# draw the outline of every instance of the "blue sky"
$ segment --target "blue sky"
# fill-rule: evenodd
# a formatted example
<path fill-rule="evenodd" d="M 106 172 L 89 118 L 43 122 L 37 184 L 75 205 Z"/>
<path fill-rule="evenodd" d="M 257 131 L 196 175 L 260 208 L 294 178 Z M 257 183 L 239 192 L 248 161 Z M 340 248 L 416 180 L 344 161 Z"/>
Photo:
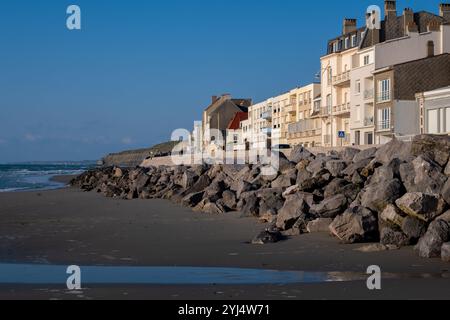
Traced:
<path fill-rule="evenodd" d="M 57 0 L 53 1 L 3 0 L 0 13 L 0 162 L 43 160 L 72 160 L 97 159 L 107 153 L 126 149 L 144 147 L 169 139 L 173 129 L 192 127 L 193 121 L 201 119 L 201 111 L 209 103 L 211 94 L 231 93 L 236 97 L 250 97 L 258 101 L 285 91 L 298 85 L 310 83 L 319 69 L 319 57 L 325 52 L 327 39 L 339 35 L 343 17 L 358 18 L 359 24 L 363 23 L 365 9 L 372 4 L 383 5 L 383 1 L 375 0 L 320 1 L 266 0 L 166 0 L 153 1 L 135 0 Z M 82 31 L 69 31 L 66 27 L 66 8 L 71 4 L 80 5 L 82 12 Z M 399 13 L 404 7 L 437 12 L 439 0 L 406 1 L 397 1 Z"/>

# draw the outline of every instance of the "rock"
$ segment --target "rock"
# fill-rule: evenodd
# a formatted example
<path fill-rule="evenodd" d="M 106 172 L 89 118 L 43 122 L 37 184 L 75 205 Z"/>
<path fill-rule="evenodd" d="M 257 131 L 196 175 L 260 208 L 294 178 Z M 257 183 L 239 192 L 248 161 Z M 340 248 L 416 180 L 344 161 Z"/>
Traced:
<path fill-rule="evenodd" d="M 376 215 L 369 209 L 362 207 L 357 207 L 351 210 L 347 210 L 343 215 L 336 217 L 330 226 L 331 233 L 345 243 L 357 243 L 374 241 L 378 240 L 378 223 Z"/>
<path fill-rule="evenodd" d="M 447 179 L 447 177 L 441 172 L 442 168 L 437 164 L 427 160 L 422 157 L 418 157 L 410 164 L 401 164 L 400 171 L 401 178 L 404 183 L 405 187 L 408 192 L 414 192 L 433 193 L 438 194 L 442 189 Z"/>
<path fill-rule="evenodd" d="M 210 185 L 211 181 L 207 174 L 200 176 L 199 178 L 191 188 L 187 189 L 184 193 L 185 194 L 197 193 L 202 191 L 208 187 Z"/>
<path fill-rule="evenodd" d="M 398 250 L 401 248 L 395 245 L 384 245 L 380 243 L 376 243 L 378 244 L 371 244 L 361 247 L 354 250 L 357 251 L 365 253 L 370 253 L 387 251 L 394 250 Z"/>
<path fill-rule="evenodd" d="M 196 180 L 198 177 L 196 173 L 192 171 L 189 170 L 184 172 L 181 181 L 181 187 L 184 189 L 188 189 L 192 187 L 196 181 Z"/>
<path fill-rule="evenodd" d="M 212 182 L 204 191 L 204 197 L 209 199 L 211 202 L 215 202 L 220 199 L 222 198 L 222 194 L 225 188 L 223 182 L 219 182 L 215 181 L 217 182 Z"/>
<path fill-rule="evenodd" d="M 412 161 L 413 157 L 411 153 L 411 143 L 401 141 L 395 138 L 388 143 L 384 145 L 379 148 L 375 155 L 375 160 L 380 163 L 385 164 L 389 164 L 393 159 L 398 159 L 403 162 L 406 161 Z"/>
<path fill-rule="evenodd" d="M 450 242 L 446 242 L 448 243 L 444 243 L 441 248 L 441 257 L 444 262 L 450 262 Z"/>
<path fill-rule="evenodd" d="M 257 245 L 262 245 L 272 243 L 276 243 L 282 240 L 282 234 L 277 230 L 266 229 L 266 230 L 257 235 L 252 241 L 252 244 Z"/>
<path fill-rule="evenodd" d="M 236 196 L 239 200 L 240 199 L 242 194 L 249 191 L 253 190 L 253 188 L 252 184 L 248 183 L 248 182 L 243 180 L 239 180 L 235 189 L 232 188 L 233 191 L 236 191 Z"/>
<path fill-rule="evenodd" d="M 432 194 L 427 194 L 421 193 L 415 192 L 417 193 L 407 193 L 401 198 L 396 201 L 396 205 L 406 214 L 410 216 L 415 217 L 426 222 L 432 221 L 433 220 L 444 212 L 445 207 L 445 203 L 443 199 L 438 195 Z"/>
<path fill-rule="evenodd" d="M 136 189 L 138 193 L 141 193 L 148 185 L 150 181 L 150 176 L 144 173 L 140 174 L 142 175 L 139 175 L 134 183 L 134 188 L 132 189 Z"/>
<path fill-rule="evenodd" d="M 392 180 L 384 181 L 379 183 L 369 184 L 363 191 L 361 198 L 361 202 L 362 206 L 366 207 L 374 211 L 381 213 L 385 209 L 387 205 L 392 204 L 399 198 L 403 195 L 403 186 L 397 178 Z"/>
<path fill-rule="evenodd" d="M 324 193 L 324 197 L 327 198 L 332 197 L 338 194 L 341 194 L 344 187 L 349 184 L 346 180 L 337 178 L 337 179 L 332 180 L 325 188 Z"/>
<path fill-rule="evenodd" d="M 300 186 L 302 184 L 306 181 L 312 178 L 312 174 L 306 170 L 299 170 L 297 176 L 296 184 Z"/>
<path fill-rule="evenodd" d="M 354 159 L 353 157 L 353 162 L 356 163 L 369 159 L 370 161 L 374 158 L 376 154 L 378 149 L 374 147 L 375 148 L 370 148 L 362 151 L 355 155 Z"/>
<path fill-rule="evenodd" d="M 448 177 L 450 177 L 450 160 L 446 167 L 444 171 L 444 174 Z"/>
<path fill-rule="evenodd" d="M 259 206 L 259 216 L 267 214 L 276 215 L 281 208 L 283 207 L 284 203 L 282 196 L 282 189 L 276 188 L 270 188 L 266 189 L 263 189 L 256 192 L 257 197 L 260 199 Z"/>
<path fill-rule="evenodd" d="M 272 188 L 281 188 L 285 189 L 295 184 L 297 176 L 297 172 L 296 169 L 295 169 L 287 171 L 283 174 L 282 174 L 274 181 L 271 183 Z"/>
<path fill-rule="evenodd" d="M 225 191 L 224 191 L 222 195 L 223 203 L 224 201 L 225 206 L 231 210 L 235 210 L 236 209 L 237 201 L 235 193 L 229 190 Z"/>
<path fill-rule="evenodd" d="M 340 158 L 347 162 L 349 162 L 353 161 L 353 160 L 357 154 L 361 152 L 359 149 L 351 148 L 346 148 L 339 154 Z"/>
<path fill-rule="evenodd" d="M 276 223 L 277 215 L 278 214 L 274 211 L 276 210 L 266 209 L 261 209 L 260 207 L 260 210 L 259 219 L 261 223 L 268 223 L 273 224 L 271 223 Z M 263 211 L 265 212 L 262 212 Z"/>
<path fill-rule="evenodd" d="M 309 161 L 314 159 L 315 158 L 314 155 L 303 147 L 299 145 L 297 146 L 295 146 L 291 152 L 290 157 L 289 155 L 289 160 L 293 162 L 294 163 L 298 163 L 303 160 L 307 160 Z"/>
<path fill-rule="evenodd" d="M 326 162 L 323 158 L 316 158 L 315 160 L 311 161 L 307 168 L 306 169 L 309 173 L 313 174 L 313 176 L 315 175 L 323 169 L 325 168 Z"/>
<path fill-rule="evenodd" d="M 361 191 L 361 187 L 358 185 L 352 184 L 348 184 L 342 188 L 341 193 L 347 198 L 349 202 L 352 202 L 357 199 L 357 198 Z"/>
<path fill-rule="evenodd" d="M 400 176 L 400 167 L 401 163 L 399 159 L 394 159 L 387 164 L 382 166 L 375 169 L 373 174 L 370 180 L 370 183 L 378 183 L 394 179 L 395 178 L 399 178 Z"/>
<path fill-rule="evenodd" d="M 380 237 L 380 243 L 387 246 L 390 245 L 394 245 L 400 247 L 409 246 L 410 244 L 410 240 L 407 235 L 406 236 L 403 232 L 393 228 L 389 226 L 384 226 L 381 228 Z"/>
<path fill-rule="evenodd" d="M 389 204 L 382 212 L 380 216 L 381 220 L 382 220 L 388 223 L 394 224 L 400 227 L 401 227 L 405 219 L 401 214 L 399 209 L 394 205 Z"/>
<path fill-rule="evenodd" d="M 339 177 L 343 176 L 343 171 L 347 166 L 346 162 L 341 160 L 331 160 L 333 161 L 328 161 L 326 164 L 326 168 L 330 173 L 333 177 Z"/>
<path fill-rule="evenodd" d="M 401 226 L 402 231 L 409 237 L 412 243 L 417 243 L 418 240 L 426 233 L 427 229 L 427 224 L 422 221 L 418 219 L 411 217 L 407 216 L 409 217 L 404 218 L 402 223 Z"/>
<path fill-rule="evenodd" d="M 339 194 L 335 196 L 324 200 L 321 203 L 312 205 L 310 208 L 310 213 L 318 217 L 325 218 L 334 218 L 338 215 L 344 211 L 348 203 L 347 199 L 343 194 Z"/>
<path fill-rule="evenodd" d="M 415 137 L 412 144 L 412 154 L 417 157 L 419 156 L 423 156 L 439 164 L 440 166 L 445 167 L 449 159 L 450 153 L 450 136 L 421 135 Z"/>
<path fill-rule="evenodd" d="M 435 258 L 440 257 L 442 245 L 450 240 L 450 224 L 443 220 L 436 220 L 431 223 L 426 233 L 419 241 L 419 242 L 415 248 L 416 251 L 418 251 L 419 255 L 424 258 Z"/>
<path fill-rule="evenodd" d="M 294 163 L 288 160 L 286 156 L 283 153 L 279 152 L 272 152 L 272 157 L 278 157 L 278 171 L 282 173 L 284 173 L 290 170 L 295 169 L 296 163 Z"/>
<path fill-rule="evenodd" d="M 449 223 L 450 225 L 450 210 L 449 210 L 437 218 L 437 220 L 443 220 Z"/>
<path fill-rule="evenodd" d="M 289 196 L 299 192 L 300 190 L 299 186 L 298 185 L 294 185 L 292 186 L 287 188 L 286 191 L 284 191 L 282 195 L 285 199 Z"/>
<path fill-rule="evenodd" d="M 251 194 L 246 195 L 243 201 L 242 214 L 243 217 L 258 217 L 259 213 L 259 203 L 258 199 L 254 193 L 249 193 Z"/>
<path fill-rule="evenodd" d="M 318 219 L 311 221 L 307 224 L 307 232 L 310 233 L 323 233 L 327 232 L 327 234 L 330 230 L 330 226 L 333 221 L 333 219 L 329 218 L 318 218 Z"/>
<path fill-rule="evenodd" d="M 114 177 L 117 178 L 121 178 L 123 177 L 123 173 L 122 169 L 117 167 L 116 169 L 115 167 L 114 173 Z"/>
<path fill-rule="evenodd" d="M 361 175 L 357 172 L 354 172 L 354 173 L 351 179 L 351 182 L 356 185 L 362 185 L 366 182 L 365 181 Z"/>
<path fill-rule="evenodd" d="M 292 227 L 288 230 L 283 231 L 282 234 L 284 236 L 298 236 L 307 233 L 307 228 L 308 218 L 306 214 L 304 214 L 296 221 Z"/>
<path fill-rule="evenodd" d="M 194 207 L 198 205 L 202 200 L 204 195 L 204 191 L 200 192 L 192 193 L 186 196 L 182 199 L 182 205 L 186 207 Z"/>
<path fill-rule="evenodd" d="M 304 195 L 300 194 L 294 194 L 296 195 L 289 196 L 286 200 L 283 207 L 279 210 L 276 225 L 278 229 L 285 230 L 289 230 L 295 223 L 298 219 L 304 215 L 307 210 L 307 204 Z"/>
<path fill-rule="evenodd" d="M 307 170 L 305 169 L 309 166 L 310 162 L 309 160 L 300 160 L 302 161 L 298 162 L 295 168 L 298 170 L 296 171 Z"/>
<path fill-rule="evenodd" d="M 225 209 L 219 202 L 215 203 L 209 202 L 205 204 L 202 209 L 202 212 L 210 214 L 215 214 L 217 215 L 222 214 L 227 211 Z"/>
<path fill-rule="evenodd" d="M 368 165 L 369 165 L 372 160 L 371 158 L 367 158 L 358 162 L 350 164 L 343 172 L 343 175 L 346 176 L 352 176 L 356 173 L 355 172 L 359 173 Z"/>
<path fill-rule="evenodd" d="M 449 178 L 443 187 L 441 191 L 441 194 L 445 202 L 449 205 L 450 205 L 450 178 Z"/>

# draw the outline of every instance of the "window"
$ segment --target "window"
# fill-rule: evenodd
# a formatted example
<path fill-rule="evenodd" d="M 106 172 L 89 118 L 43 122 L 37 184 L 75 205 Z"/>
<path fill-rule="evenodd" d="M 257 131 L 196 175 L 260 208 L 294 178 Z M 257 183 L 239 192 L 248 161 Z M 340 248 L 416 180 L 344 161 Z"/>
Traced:
<path fill-rule="evenodd" d="M 384 108 L 378 110 L 378 114 L 379 122 L 378 126 L 379 130 L 389 130 L 391 126 L 390 119 L 390 108 Z"/>
<path fill-rule="evenodd" d="M 338 42 L 337 41 L 333 43 L 333 50 L 334 54 L 336 52 L 338 52 Z"/>
<path fill-rule="evenodd" d="M 364 57 L 364 65 L 368 65 L 370 62 L 370 57 L 371 56 L 367 55 L 365 56 Z"/>
<path fill-rule="evenodd" d="M 356 94 L 360 94 L 361 92 L 361 82 L 360 80 L 356 80 L 355 85 L 355 92 Z"/>
<path fill-rule="evenodd" d="M 445 117 L 446 128 L 445 132 L 448 133 L 450 133 L 450 107 L 448 107 L 445 109 L 445 113 L 446 119 Z"/>
<path fill-rule="evenodd" d="M 331 113 L 332 101 L 332 97 L 330 93 L 328 96 L 327 94 L 326 100 L 326 104 L 327 112 L 330 113 Z"/>
<path fill-rule="evenodd" d="M 360 121 L 361 119 L 361 109 L 360 105 L 357 105 L 355 108 L 355 119 L 356 121 Z"/>
<path fill-rule="evenodd" d="M 345 39 L 345 49 L 351 48 L 350 47 L 350 38 L 348 37 L 346 38 Z"/>
<path fill-rule="evenodd" d="M 390 79 L 385 79 L 378 82 L 378 102 L 386 102 L 391 100 L 390 89 Z"/>
<path fill-rule="evenodd" d="M 238 142 L 239 137 L 236 133 L 234 136 L 233 134 L 233 140 L 234 144 L 237 144 Z"/>
<path fill-rule="evenodd" d="M 428 119 L 427 123 L 428 131 L 427 133 L 432 134 L 438 134 L 439 132 L 439 110 L 437 109 L 433 110 L 429 110 L 428 113 Z"/>
<path fill-rule="evenodd" d="M 357 37 L 356 35 L 352 35 L 351 39 L 351 43 L 352 47 L 358 46 L 357 45 Z"/>
<path fill-rule="evenodd" d="M 327 79 L 328 81 L 328 85 L 331 85 L 332 81 L 332 69 L 330 66 L 328 69 Z"/>
<path fill-rule="evenodd" d="M 361 132 L 359 131 L 355 131 L 355 145 L 360 145 L 361 143 Z"/>

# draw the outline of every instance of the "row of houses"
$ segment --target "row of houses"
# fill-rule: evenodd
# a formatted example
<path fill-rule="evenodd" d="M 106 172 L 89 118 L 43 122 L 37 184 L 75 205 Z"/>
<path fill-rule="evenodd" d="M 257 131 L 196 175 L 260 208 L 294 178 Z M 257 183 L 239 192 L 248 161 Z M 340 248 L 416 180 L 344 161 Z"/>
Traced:
<path fill-rule="evenodd" d="M 450 4 L 440 4 L 438 14 L 423 11 L 415 12 L 408 7 L 399 15 L 395 1 L 384 1 L 384 19 L 374 28 L 372 24 L 381 13 L 375 9 L 366 14 L 366 26 L 358 28 L 356 19 L 344 19 L 340 35 L 328 41 L 326 54 L 320 58 L 320 81 L 302 86 L 258 103 L 253 103 L 252 99 L 234 99 L 228 94 L 213 98 L 211 103 L 204 112 L 202 122 L 196 130 L 202 132 L 203 146 L 220 145 L 229 150 L 248 150 L 272 147 L 275 141 L 279 145 L 314 147 L 331 147 L 385 144 L 395 137 L 405 140 L 420 133 L 450 134 Z"/>

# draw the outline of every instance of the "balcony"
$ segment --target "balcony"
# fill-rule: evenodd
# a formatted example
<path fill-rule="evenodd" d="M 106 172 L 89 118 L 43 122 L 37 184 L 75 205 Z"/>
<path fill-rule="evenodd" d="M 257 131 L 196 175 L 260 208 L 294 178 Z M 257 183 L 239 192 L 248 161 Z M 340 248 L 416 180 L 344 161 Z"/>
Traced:
<path fill-rule="evenodd" d="M 272 119 L 272 110 L 268 110 L 270 111 L 263 112 L 261 115 L 261 118 L 265 120 L 271 121 Z"/>
<path fill-rule="evenodd" d="M 332 84 L 335 86 L 349 86 L 350 84 L 350 71 L 347 71 L 342 73 L 337 75 L 338 76 L 333 76 L 332 80 Z"/>
<path fill-rule="evenodd" d="M 374 117 L 366 117 L 364 120 L 364 126 L 368 127 L 369 126 L 373 126 L 374 124 Z"/>
<path fill-rule="evenodd" d="M 320 110 L 320 115 L 323 116 L 330 116 L 331 114 L 331 107 L 322 107 Z"/>
<path fill-rule="evenodd" d="M 333 110 L 334 114 L 342 114 L 349 113 L 350 111 L 350 103 L 346 103 L 333 107 Z"/>
<path fill-rule="evenodd" d="M 272 128 L 270 127 L 264 127 L 266 128 L 262 128 L 261 131 L 264 134 L 268 136 L 271 136 L 272 134 Z"/>
<path fill-rule="evenodd" d="M 377 129 L 379 131 L 390 131 L 391 129 L 391 121 L 389 120 L 383 120 L 378 122 Z"/>
<path fill-rule="evenodd" d="M 290 104 L 285 107 L 285 112 L 292 114 L 296 114 L 297 111 L 296 104 Z"/>
<path fill-rule="evenodd" d="M 377 95 L 377 103 L 383 103 L 390 102 L 391 100 L 391 95 L 389 90 L 381 92 Z"/>
<path fill-rule="evenodd" d="M 372 88 L 373 89 L 365 90 L 364 93 L 364 100 L 373 100 L 374 96 L 374 89 Z"/>

